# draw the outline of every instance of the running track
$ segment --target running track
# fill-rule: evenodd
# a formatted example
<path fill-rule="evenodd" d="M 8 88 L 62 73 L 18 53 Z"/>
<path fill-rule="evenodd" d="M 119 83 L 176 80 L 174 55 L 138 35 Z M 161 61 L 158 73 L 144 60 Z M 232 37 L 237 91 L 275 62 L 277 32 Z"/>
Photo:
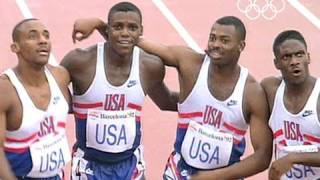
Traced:
<path fill-rule="evenodd" d="M 311 73 L 318 77 L 320 74 L 319 66 L 320 62 L 319 46 L 320 38 L 319 34 L 320 30 L 320 2 L 312 0 L 289 1 L 296 2 L 300 2 L 313 17 L 304 14 L 300 12 L 290 4 L 286 2 L 285 10 L 277 15 L 275 19 L 268 21 L 262 18 L 255 20 L 250 20 L 242 13 L 237 9 L 236 0 L 203 0 L 199 1 L 191 0 L 130 0 L 140 7 L 143 14 L 144 36 L 150 39 L 167 44 L 182 44 L 189 45 L 203 49 L 206 47 L 209 31 L 212 24 L 217 18 L 227 15 L 233 15 L 237 16 L 243 20 L 247 29 L 247 46 L 240 59 L 240 63 L 248 68 L 258 81 L 267 76 L 280 74 L 273 68 L 272 43 L 275 36 L 281 31 L 287 29 L 297 29 L 303 33 L 306 38 L 311 56 Z M 115 0 L 71 0 L 67 1 L 63 0 L 0 0 L 0 59 L 0 71 L 13 66 L 17 63 L 16 57 L 10 50 L 11 36 L 11 32 L 14 25 L 29 14 L 24 16 L 18 6 L 18 2 L 25 2 L 33 17 L 41 19 L 49 28 L 53 45 L 53 54 L 58 63 L 68 51 L 77 47 L 86 47 L 102 40 L 97 33 L 89 39 L 76 45 L 72 44 L 71 36 L 72 26 L 75 18 L 92 17 L 98 17 L 105 18 L 108 10 L 113 4 L 121 1 Z M 174 139 L 176 124 L 176 113 L 162 112 L 147 98 L 143 111 L 143 127 L 144 131 L 143 140 L 145 147 L 145 155 L 148 170 L 147 175 L 148 179 L 153 180 L 161 179 L 161 174 L 167 158 L 172 149 Z M 181 35 L 161 12 L 155 4 L 157 2 L 163 2 L 180 23 L 189 36 L 189 40 L 185 42 L 186 36 L 182 37 Z M 177 75 L 174 69 L 167 68 L 166 81 L 169 87 L 174 90 L 178 89 Z M 73 130 L 74 124 L 73 119 L 70 115 L 68 126 L 69 130 L 70 144 L 74 141 L 74 134 Z M 266 172 L 247 179 L 255 180 L 266 179 Z M 265 0 L 257 0 L 257 4 L 263 4 Z M 274 0 L 275 4 L 279 4 L 280 0 Z M 252 152 L 250 146 L 246 153 Z"/>

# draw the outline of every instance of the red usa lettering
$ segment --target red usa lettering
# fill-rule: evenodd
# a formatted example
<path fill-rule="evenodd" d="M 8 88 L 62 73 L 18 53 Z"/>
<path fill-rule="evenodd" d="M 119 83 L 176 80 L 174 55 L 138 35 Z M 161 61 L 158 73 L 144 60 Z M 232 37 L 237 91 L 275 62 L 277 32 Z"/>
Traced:
<path fill-rule="evenodd" d="M 221 121 L 223 113 L 224 112 L 220 111 L 217 109 L 211 106 L 208 106 L 207 104 L 205 111 L 203 119 L 203 124 L 208 124 L 213 126 L 217 128 L 220 128 Z"/>
<path fill-rule="evenodd" d="M 104 110 L 124 110 L 125 99 L 125 95 L 123 94 L 106 94 L 105 102 L 104 106 Z"/>
<path fill-rule="evenodd" d="M 284 126 L 285 138 L 289 140 L 303 141 L 303 137 L 301 132 L 300 129 L 300 125 L 296 123 L 288 121 L 284 121 Z"/>
<path fill-rule="evenodd" d="M 42 137 L 48 134 L 52 133 L 56 133 L 55 128 L 54 122 L 54 118 L 51 116 L 47 117 L 40 123 L 40 131 L 38 132 L 38 136 L 41 137 Z"/>

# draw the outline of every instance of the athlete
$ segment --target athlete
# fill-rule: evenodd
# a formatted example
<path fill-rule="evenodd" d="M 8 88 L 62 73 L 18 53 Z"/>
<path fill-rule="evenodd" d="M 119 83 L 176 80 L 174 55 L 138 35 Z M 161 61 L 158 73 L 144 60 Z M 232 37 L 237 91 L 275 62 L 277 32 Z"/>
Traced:
<path fill-rule="evenodd" d="M 178 108 L 179 114 L 176 140 L 174 151 L 169 158 L 164 175 L 164 179 L 186 179 L 191 175 L 191 179 L 238 179 L 253 175 L 267 168 L 270 162 L 272 142 L 271 132 L 267 124 L 268 110 L 266 99 L 263 90 L 257 81 L 249 74 L 247 69 L 238 64 L 239 57 L 245 46 L 246 29 L 244 25 L 238 18 L 231 16 L 219 18 L 212 26 L 209 38 L 206 54 L 200 54 L 188 48 L 180 46 L 164 46 L 141 39 L 138 45 L 148 52 L 158 55 L 166 65 L 176 67 L 179 73 L 180 91 Z M 255 152 L 241 161 L 240 160 L 245 148 L 245 140 L 244 135 L 250 126 L 251 140 Z"/>
<path fill-rule="evenodd" d="M 25 19 L 18 23 L 14 28 L 12 35 L 13 42 L 10 49 L 18 56 L 18 65 L 7 70 L 0 76 L 0 149 L 0 160 L 1 164 L 0 173 L 0 179 L 10 180 L 15 179 L 45 179 L 54 180 L 63 178 L 63 173 L 62 169 L 71 159 L 71 155 L 66 137 L 65 129 L 70 100 L 69 93 L 67 86 L 70 78 L 68 72 L 62 67 L 55 67 L 48 64 L 47 65 L 51 49 L 50 35 L 48 30 L 38 19 Z"/>
<path fill-rule="evenodd" d="M 287 179 L 294 180 L 300 179 L 309 180 L 314 180 L 320 178 L 320 154 L 318 150 L 320 147 L 320 130 L 319 117 L 320 103 L 319 99 L 320 85 L 319 79 L 309 74 L 310 55 L 308 51 L 306 42 L 302 34 L 294 30 L 288 30 L 280 33 L 276 38 L 273 45 L 273 50 L 275 58 L 274 61 L 275 66 L 281 73 L 281 77 L 269 77 L 264 79 L 261 83 L 267 95 L 271 112 L 269 124 L 272 129 L 274 137 L 275 161 L 273 162 L 269 171 L 269 180 Z"/>
<path fill-rule="evenodd" d="M 140 115 L 145 97 L 148 94 L 156 104 L 163 110 L 176 110 L 176 105 L 178 97 L 176 93 L 171 93 L 164 84 L 163 80 L 165 73 L 164 65 L 160 59 L 143 51 L 135 45 L 142 34 L 142 18 L 140 10 L 134 4 L 127 2 L 120 2 L 111 8 L 108 15 L 108 21 L 105 31 L 102 27 L 102 31 L 106 33 L 107 42 L 101 43 L 85 49 L 76 49 L 64 57 L 62 64 L 69 71 L 73 88 L 73 107 L 76 120 L 76 136 L 77 140 L 73 157 L 72 168 L 72 179 L 102 179 L 119 180 L 144 179 L 145 164 L 143 160 L 141 142 L 141 120 Z"/>

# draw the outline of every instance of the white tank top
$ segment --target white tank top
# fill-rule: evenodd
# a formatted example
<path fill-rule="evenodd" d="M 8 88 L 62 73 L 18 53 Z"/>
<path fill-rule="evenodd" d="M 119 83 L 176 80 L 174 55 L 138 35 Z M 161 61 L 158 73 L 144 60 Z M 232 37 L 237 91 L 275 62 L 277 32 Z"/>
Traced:
<path fill-rule="evenodd" d="M 87 91 L 81 95 L 74 95 L 73 98 L 74 101 L 73 106 L 76 119 L 77 128 L 77 143 L 79 147 L 85 151 L 87 157 L 96 160 L 97 155 L 99 155 L 99 161 L 119 161 L 132 155 L 133 150 L 139 146 L 141 138 L 140 116 L 145 96 L 140 79 L 140 72 L 139 67 L 140 51 L 138 47 L 134 47 L 130 73 L 128 78 L 121 86 L 113 86 L 107 79 L 105 70 L 104 43 L 99 43 L 97 46 L 97 59 L 95 76 L 93 81 Z M 98 116 L 102 117 L 101 113 L 106 113 L 103 117 L 107 114 L 117 117 L 125 111 L 131 113 L 127 110 L 133 110 L 135 115 L 134 120 L 125 120 L 126 118 L 122 119 L 121 122 L 127 121 L 127 123 L 120 123 L 120 121 L 110 120 L 108 122 L 102 118 L 98 121 L 92 119 L 96 119 L 90 115 L 99 114 Z M 122 132 L 126 132 L 126 136 L 121 136 Z"/>
<path fill-rule="evenodd" d="M 270 127 L 272 128 L 274 139 L 275 158 L 278 159 L 283 156 L 290 152 L 312 152 L 320 148 L 320 126 L 317 111 L 317 103 L 319 95 L 320 89 L 320 82 L 318 78 L 317 80 L 311 94 L 306 103 L 304 107 L 299 113 L 295 114 L 290 113 L 286 108 L 283 101 L 285 88 L 285 83 L 283 80 L 277 90 L 274 101 L 274 105 L 272 111 L 269 122 Z M 320 173 L 319 168 L 301 165 L 294 165 L 294 167 L 283 176 L 282 179 L 291 179 L 289 180 L 297 179 L 312 180 L 316 179 L 320 177 Z"/>
<path fill-rule="evenodd" d="M 33 102 L 21 82 L 20 82 L 12 69 L 10 69 L 4 72 L 9 78 L 16 90 L 22 106 L 22 123 L 18 130 L 12 131 L 6 131 L 4 146 L 5 146 L 5 151 L 8 152 L 21 155 L 20 157 L 25 157 L 24 154 L 30 154 L 32 161 L 32 168 L 27 175 L 27 177 L 33 177 L 40 178 L 51 177 L 59 174 L 67 162 L 71 160 L 71 156 L 66 137 L 65 129 L 69 106 L 58 85 L 49 70 L 45 67 L 45 74 L 49 85 L 51 96 L 47 109 L 45 110 L 38 109 Z M 15 161 L 15 157 L 11 158 L 13 167 L 18 167 L 22 165 L 18 164 L 14 164 L 20 162 L 20 160 Z"/>
<path fill-rule="evenodd" d="M 99 43 L 97 46 L 98 49 L 97 56 L 96 70 L 94 79 L 87 91 L 81 95 L 73 95 L 74 104 L 73 104 L 75 115 L 79 117 L 86 117 L 87 110 L 91 108 L 102 110 L 120 110 L 127 109 L 132 106 L 136 107 L 137 105 L 141 107 L 144 101 L 145 95 L 141 85 L 140 79 L 139 62 L 139 48 L 135 47 L 133 51 L 133 55 L 131 69 L 129 77 L 125 83 L 119 86 L 114 86 L 107 80 L 106 76 L 104 60 L 104 43 Z M 121 101 L 124 100 L 124 102 Z"/>
<path fill-rule="evenodd" d="M 226 100 L 222 101 L 219 100 L 214 97 L 209 90 L 208 85 L 208 74 L 210 62 L 210 57 L 206 56 L 200 71 L 196 82 L 191 92 L 185 100 L 184 102 L 178 104 L 179 117 L 178 122 L 179 126 L 183 127 L 188 124 L 190 120 L 195 121 L 203 125 L 212 127 L 218 131 L 226 132 L 232 134 L 237 142 L 241 141 L 246 131 L 248 126 L 244 118 L 243 114 L 242 105 L 244 90 L 245 85 L 248 74 L 248 69 L 241 67 L 240 75 L 237 82 L 235 87 L 232 93 Z"/>
<path fill-rule="evenodd" d="M 45 68 L 45 72 L 49 85 L 51 94 L 51 98 L 48 106 L 46 111 L 37 108 L 32 101 L 27 92 L 15 74 L 12 69 L 8 69 L 8 70 L 4 72 L 9 78 L 11 82 L 15 88 L 18 94 L 20 101 L 22 105 L 22 121 L 21 125 L 19 129 L 14 131 L 6 131 L 6 138 L 5 147 L 13 150 L 16 149 L 27 148 L 31 143 L 35 141 L 40 137 L 44 136 L 48 134 L 53 133 L 60 131 L 65 132 L 65 128 L 68 111 L 69 107 L 67 102 L 55 80 L 47 68 Z"/>

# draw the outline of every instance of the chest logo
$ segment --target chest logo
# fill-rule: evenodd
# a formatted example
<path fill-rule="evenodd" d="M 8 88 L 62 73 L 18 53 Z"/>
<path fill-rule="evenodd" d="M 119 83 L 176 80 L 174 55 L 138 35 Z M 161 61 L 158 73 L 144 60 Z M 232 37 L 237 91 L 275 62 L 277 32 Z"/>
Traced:
<path fill-rule="evenodd" d="M 130 80 L 127 85 L 128 88 L 135 86 L 137 83 L 137 81 L 135 80 Z"/>
<path fill-rule="evenodd" d="M 238 104 L 239 103 L 235 100 L 231 100 L 227 102 L 227 106 L 233 106 Z"/>
<path fill-rule="evenodd" d="M 302 115 L 302 117 L 306 117 L 313 114 L 313 111 L 311 110 L 306 110 Z"/>

